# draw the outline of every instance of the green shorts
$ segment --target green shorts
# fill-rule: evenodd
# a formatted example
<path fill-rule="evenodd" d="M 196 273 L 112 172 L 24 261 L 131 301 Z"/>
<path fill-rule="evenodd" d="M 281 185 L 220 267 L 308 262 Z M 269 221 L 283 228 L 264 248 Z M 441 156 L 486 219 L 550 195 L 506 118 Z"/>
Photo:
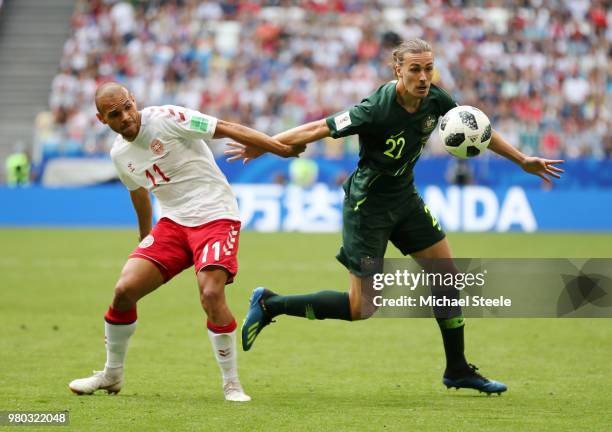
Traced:
<path fill-rule="evenodd" d="M 366 200 L 363 194 L 349 189 L 345 186 L 346 195 L 343 206 L 343 243 L 336 257 L 351 273 L 360 276 L 366 276 L 372 272 L 362 268 L 362 260 L 368 258 L 384 258 L 388 241 L 390 241 L 405 255 L 426 249 L 445 238 L 445 234 L 435 217 L 430 212 L 412 184 L 410 189 L 394 199 L 385 195 L 372 196 L 372 190 Z"/>

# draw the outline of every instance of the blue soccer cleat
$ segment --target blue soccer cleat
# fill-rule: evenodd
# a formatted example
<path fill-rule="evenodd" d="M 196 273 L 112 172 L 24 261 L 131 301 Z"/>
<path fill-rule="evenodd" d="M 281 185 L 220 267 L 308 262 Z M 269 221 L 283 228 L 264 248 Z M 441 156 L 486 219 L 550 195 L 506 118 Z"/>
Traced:
<path fill-rule="evenodd" d="M 249 302 L 249 309 L 244 321 L 241 329 L 242 341 L 242 346 L 244 351 L 248 351 L 252 346 L 256 338 L 263 328 L 272 322 L 272 320 L 265 309 L 264 299 L 269 297 L 275 295 L 273 292 L 262 287 L 254 289 Z"/>
<path fill-rule="evenodd" d="M 495 381 L 487 379 L 477 372 L 478 368 L 474 364 L 469 364 L 467 368 L 460 372 L 452 372 L 446 371 L 443 378 L 443 384 L 448 388 L 454 387 L 458 390 L 460 388 L 471 388 L 490 395 L 493 393 L 497 393 L 499 395 L 507 390 L 507 386 L 505 384 Z"/>

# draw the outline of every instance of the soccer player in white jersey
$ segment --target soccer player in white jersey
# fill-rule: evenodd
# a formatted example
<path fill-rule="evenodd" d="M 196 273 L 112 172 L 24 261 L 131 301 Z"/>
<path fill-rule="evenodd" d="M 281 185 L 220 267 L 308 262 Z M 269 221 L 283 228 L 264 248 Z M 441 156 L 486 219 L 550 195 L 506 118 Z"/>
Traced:
<path fill-rule="evenodd" d="M 240 222 L 236 199 L 225 177 L 216 164 L 211 151 L 203 140 L 225 137 L 288 157 L 298 155 L 304 148 L 295 150 L 262 133 L 240 125 L 223 121 L 186 108 L 174 106 L 149 107 L 138 111 L 134 98 L 126 88 L 116 83 L 105 83 L 96 92 L 97 118 L 119 134 L 110 153 L 121 181 L 129 190 L 139 224 L 140 243 L 129 257 L 117 282 L 112 303 L 105 315 L 106 363 L 103 371 L 95 372 L 93 376 L 72 381 L 68 387 L 77 394 L 90 394 L 99 389 L 112 393 L 120 392 L 123 382 L 123 368 L 129 339 L 135 330 L 137 318 L 136 305 L 139 299 L 151 292 L 188 267 L 194 266 L 199 287 L 201 303 L 207 315 L 208 334 L 222 374 L 225 399 L 231 401 L 249 401 L 250 397 L 243 392 L 238 376 L 235 344 L 236 322 L 225 300 L 224 286 L 232 282 L 238 269 L 236 256 L 239 242 Z M 161 206 L 161 218 L 152 229 L 152 213 L 149 191 L 155 195 Z"/>

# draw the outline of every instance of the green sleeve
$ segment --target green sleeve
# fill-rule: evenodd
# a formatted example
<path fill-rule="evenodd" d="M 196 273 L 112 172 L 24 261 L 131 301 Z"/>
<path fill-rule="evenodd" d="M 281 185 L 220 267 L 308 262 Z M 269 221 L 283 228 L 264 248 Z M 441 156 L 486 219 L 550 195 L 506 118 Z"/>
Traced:
<path fill-rule="evenodd" d="M 450 95 L 450 94 L 443 89 L 439 87 L 440 93 L 440 100 L 441 116 L 443 116 L 451 109 L 459 105 L 458 104 Z"/>
<path fill-rule="evenodd" d="M 337 113 L 325 119 L 331 133 L 332 138 L 338 138 L 358 134 L 367 130 L 374 120 L 374 113 L 372 104 L 368 99 L 364 99 L 361 103 L 350 108 L 349 110 Z"/>

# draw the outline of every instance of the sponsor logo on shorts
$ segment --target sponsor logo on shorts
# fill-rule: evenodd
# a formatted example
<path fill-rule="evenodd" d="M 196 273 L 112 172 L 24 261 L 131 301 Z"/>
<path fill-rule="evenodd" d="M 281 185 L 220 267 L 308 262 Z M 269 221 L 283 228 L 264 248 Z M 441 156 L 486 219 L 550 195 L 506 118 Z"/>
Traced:
<path fill-rule="evenodd" d="M 159 139 L 155 139 L 150 143 L 150 148 L 154 154 L 158 155 L 162 155 L 164 150 L 164 147 L 162 143 Z"/>
<path fill-rule="evenodd" d="M 335 127 L 336 125 L 336 130 L 339 131 L 352 124 L 349 112 L 347 111 L 346 111 L 335 117 L 334 116 Z"/>
<path fill-rule="evenodd" d="M 154 237 L 151 235 L 147 235 L 139 244 L 139 248 L 146 248 L 150 246 L 154 243 Z"/>

